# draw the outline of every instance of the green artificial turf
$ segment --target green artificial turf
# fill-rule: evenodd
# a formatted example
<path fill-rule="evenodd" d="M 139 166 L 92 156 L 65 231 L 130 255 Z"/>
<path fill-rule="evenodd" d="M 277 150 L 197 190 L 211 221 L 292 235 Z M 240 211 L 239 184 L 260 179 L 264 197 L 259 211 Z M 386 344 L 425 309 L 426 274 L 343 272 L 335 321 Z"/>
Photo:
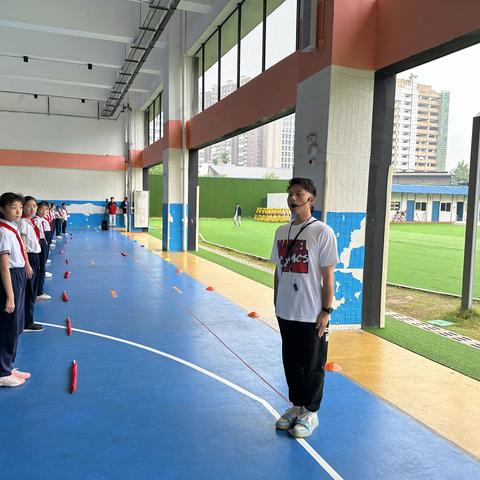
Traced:
<path fill-rule="evenodd" d="M 279 223 L 259 222 L 251 219 L 242 219 L 242 224 L 240 228 L 234 227 L 233 223 L 233 219 L 222 219 L 200 218 L 200 232 L 206 241 L 210 242 L 257 256 L 265 258 L 270 258 L 273 241 L 276 229 L 283 224 Z"/>
<path fill-rule="evenodd" d="M 239 263 L 216 254 L 201 249 L 197 252 L 191 252 L 196 255 L 207 260 L 217 264 L 257 282 L 267 286 L 273 288 L 273 274 L 268 273 Z"/>
<path fill-rule="evenodd" d="M 449 339 L 407 324 L 386 316 L 385 328 L 366 328 L 367 331 L 434 361 L 475 379 L 480 381 L 480 350 L 459 343 Z"/>
<path fill-rule="evenodd" d="M 387 282 L 442 292 L 457 294 L 461 294 L 461 277 L 462 273 L 465 227 L 460 225 L 440 224 L 392 224 L 390 232 Z M 201 218 L 200 223 L 200 231 L 206 241 L 269 259 L 275 231 L 281 224 L 275 223 L 257 222 L 250 219 L 243 220 L 241 229 L 234 228 L 232 219 L 213 219 Z M 474 290 L 474 296 L 480 298 L 480 268 L 475 271 L 476 284 Z"/>
<path fill-rule="evenodd" d="M 149 226 L 148 233 L 153 236 L 159 239 L 162 239 L 162 218 L 156 217 L 150 217 L 149 220 Z"/>

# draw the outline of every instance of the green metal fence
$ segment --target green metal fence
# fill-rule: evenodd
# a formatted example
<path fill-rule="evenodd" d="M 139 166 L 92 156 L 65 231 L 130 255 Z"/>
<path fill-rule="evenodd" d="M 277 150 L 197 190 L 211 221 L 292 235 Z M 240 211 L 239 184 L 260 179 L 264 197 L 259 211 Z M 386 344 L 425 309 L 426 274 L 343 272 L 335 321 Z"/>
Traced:
<path fill-rule="evenodd" d="M 288 184 L 288 180 L 246 179 L 238 179 L 219 177 L 199 177 L 200 193 L 200 217 L 215 218 L 225 218 L 233 216 L 234 209 L 236 202 L 240 203 L 243 217 L 250 217 L 254 215 L 257 207 L 267 207 L 267 193 L 285 193 Z M 162 216 L 163 190 L 163 176 L 155 175 L 150 175 L 150 216 Z"/>

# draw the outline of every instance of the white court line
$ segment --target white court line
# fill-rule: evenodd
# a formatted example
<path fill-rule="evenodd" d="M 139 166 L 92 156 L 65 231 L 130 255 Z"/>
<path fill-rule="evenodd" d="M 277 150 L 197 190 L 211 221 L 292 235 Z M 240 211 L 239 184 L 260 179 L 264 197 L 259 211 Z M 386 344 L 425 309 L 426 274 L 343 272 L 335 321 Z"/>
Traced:
<path fill-rule="evenodd" d="M 216 374 L 197 365 L 178 357 L 145 345 L 115 337 L 91 331 L 76 328 L 72 328 L 73 331 L 108 339 L 136 347 L 164 357 L 184 365 L 216 380 L 261 404 L 276 420 L 281 416 L 267 401 L 248 391 L 234 383 Z M 312 446 L 303 439 L 294 438 L 318 464 L 335 480 L 344 480 Z M 59 325 L 42 322 L 43 325 L 56 328 L 65 329 L 64 325 Z"/>

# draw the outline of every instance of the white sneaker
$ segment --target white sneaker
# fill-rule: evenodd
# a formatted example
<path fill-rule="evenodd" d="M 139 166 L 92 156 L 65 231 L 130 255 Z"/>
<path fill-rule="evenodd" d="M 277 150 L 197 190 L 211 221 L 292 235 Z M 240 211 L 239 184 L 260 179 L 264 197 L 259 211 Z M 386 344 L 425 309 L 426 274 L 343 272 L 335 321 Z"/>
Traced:
<path fill-rule="evenodd" d="M 60 235 L 57 235 L 56 237 L 57 239 L 61 239 L 64 238 Z"/>
<path fill-rule="evenodd" d="M 52 278 L 53 276 L 54 275 L 50 272 L 46 271 L 45 274 L 45 278 Z"/>
<path fill-rule="evenodd" d="M 47 259 L 46 264 L 51 264 L 51 262 L 52 264 L 51 259 Z"/>
<path fill-rule="evenodd" d="M 311 412 L 304 408 L 298 417 L 295 422 L 295 426 L 293 428 L 289 429 L 289 433 L 293 436 L 297 438 L 305 438 L 310 436 L 318 425 L 318 417 L 316 412 Z"/>
<path fill-rule="evenodd" d="M 43 294 L 36 297 L 36 300 L 43 300 L 41 301 L 50 300 L 52 297 L 51 296 L 45 293 L 43 293 Z"/>
<path fill-rule="evenodd" d="M 276 421 L 275 426 L 278 429 L 283 430 L 287 430 L 291 428 L 295 425 L 295 421 L 302 411 L 302 407 L 298 406 L 293 406 L 285 411 L 280 418 Z"/>
<path fill-rule="evenodd" d="M 0 387 L 14 387 L 19 386 L 25 383 L 25 380 L 16 376 L 12 374 L 8 376 L 0 377 Z"/>

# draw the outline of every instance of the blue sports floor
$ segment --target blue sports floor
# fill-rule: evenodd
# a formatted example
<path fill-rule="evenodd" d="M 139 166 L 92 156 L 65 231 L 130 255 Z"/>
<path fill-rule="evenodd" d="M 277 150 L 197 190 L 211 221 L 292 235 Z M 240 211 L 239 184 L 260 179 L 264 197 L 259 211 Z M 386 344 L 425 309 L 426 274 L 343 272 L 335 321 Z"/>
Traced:
<path fill-rule="evenodd" d="M 262 323 L 246 316 L 245 311 L 186 275 L 175 273 L 175 267 L 119 233 L 91 229 L 73 231 L 73 239 L 58 240 L 51 268 L 54 277 L 44 283 L 53 300 L 37 305 L 36 319 L 48 325 L 43 333 L 29 333 L 22 336 L 16 366 L 33 374 L 23 387 L 0 390 L 0 479 L 109 479 L 351 479 L 480 479 L 480 463 L 415 421 L 336 372 L 327 374 L 325 398 L 320 411 L 320 426 L 306 443 L 274 429 L 275 415 L 289 406 L 282 396 L 287 392 L 282 369 L 279 334 Z M 78 391 L 73 395 L 69 393 L 71 360 L 78 361 Z M 64 328 L 66 316 L 71 316 L 74 333 L 69 338 Z M 67 290 L 69 302 L 61 302 L 62 290 Z M 72 272 L 69 279 L 62 278 L 65 270 Z"/>

